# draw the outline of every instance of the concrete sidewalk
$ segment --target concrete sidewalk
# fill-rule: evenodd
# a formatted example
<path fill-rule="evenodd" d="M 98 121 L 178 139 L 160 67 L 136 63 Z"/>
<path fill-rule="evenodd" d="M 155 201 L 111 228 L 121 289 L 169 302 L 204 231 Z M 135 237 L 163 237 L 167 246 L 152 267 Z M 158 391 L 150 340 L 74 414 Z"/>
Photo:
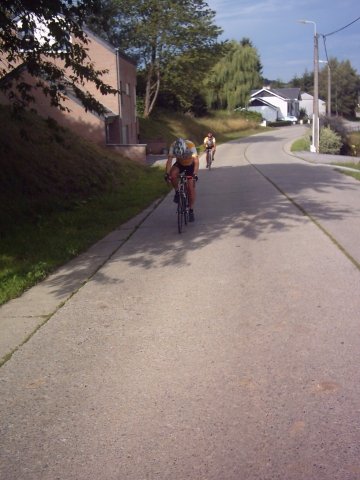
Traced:
<path fill-rule="evenodd" d="M 10 301 L 4 305 L 0 306 L 0 365 L 5 361 L 25 342 L 75 293 L 90 279 L 131 236 L 136 230 L 141 225 L 162 200 L 157 200 L 154 204 L 95 244 L 86 252 L 75 258 L 52 274 L 46 279 L 26 292 L 20 297 Z M 166 155 L 147 155 L 147 161 L 148 165 L 164 167 L 167 159 Z M 200 156 L 201 166 L 204 161 Z"/>
<path fill-rule="evenodd" d="M 0 307 L 0 362 L 2 363 L 6 360 L 44 324 L 49 320 L 54 313 L 94 275 L 131 236 L 157 206 L 161 200 L 157 200 L 154 204 L 95 244 L 87 251 L 60 268 L 46 279 L 27 291 L 20 297 L 10 301 Z"/>

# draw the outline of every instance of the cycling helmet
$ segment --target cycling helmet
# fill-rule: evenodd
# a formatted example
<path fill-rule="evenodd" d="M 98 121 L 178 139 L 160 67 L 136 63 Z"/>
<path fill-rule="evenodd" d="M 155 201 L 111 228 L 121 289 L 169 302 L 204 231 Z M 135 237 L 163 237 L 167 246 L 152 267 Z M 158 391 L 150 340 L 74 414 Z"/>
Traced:
<path fill-rule="evenodd" d="M 175 157 L 180 158 L 185 158 L 192 154 L 186 143 L 184 139 L 180 138 L 178 138 L 174 143 L 173 149 L 173 153 Z"/>

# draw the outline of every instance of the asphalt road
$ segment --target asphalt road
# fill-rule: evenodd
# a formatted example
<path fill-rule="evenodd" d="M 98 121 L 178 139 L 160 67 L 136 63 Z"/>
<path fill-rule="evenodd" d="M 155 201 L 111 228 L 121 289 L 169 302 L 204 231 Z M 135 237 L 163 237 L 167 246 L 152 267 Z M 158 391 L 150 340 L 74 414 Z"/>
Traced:
<path fill-rule="evenodd" d="M 177 234 L 175 208 L 170 194 L 148 217 L 99 270 L 0 369 L 0 478 L 6 480 L 271 480 L 356 480 L 360 478 L 360 377 L 359 360 L 360 280 L 360 184 L 329 167 L 310 164 L 288 154 L 286 146 L 304 130 L 296 126 L 219 146 L 212 172 L 202 170 L 197 187 L 196 221 L 181 235 Z"/>

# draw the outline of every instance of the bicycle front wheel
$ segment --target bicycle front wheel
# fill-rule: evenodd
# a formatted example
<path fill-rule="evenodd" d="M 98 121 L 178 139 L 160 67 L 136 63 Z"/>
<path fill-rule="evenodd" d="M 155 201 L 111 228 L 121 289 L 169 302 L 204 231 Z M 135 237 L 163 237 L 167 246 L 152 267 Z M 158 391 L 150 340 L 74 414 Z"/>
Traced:
<path fill-rule="evenodd" d="M 212 157 L 212 150 L 208 149 L 207 151 L 206 160 L 207 165 L 206 165 L 209 170 L 211 169 Z"/>
<path fill-rule="evenodd" d="M 178 232 L 181 233 L 182 233 L 183 223 L 185 207 L 184 197 L 180 192 L 179 199 L 177 212 L 178 228 Z"/>

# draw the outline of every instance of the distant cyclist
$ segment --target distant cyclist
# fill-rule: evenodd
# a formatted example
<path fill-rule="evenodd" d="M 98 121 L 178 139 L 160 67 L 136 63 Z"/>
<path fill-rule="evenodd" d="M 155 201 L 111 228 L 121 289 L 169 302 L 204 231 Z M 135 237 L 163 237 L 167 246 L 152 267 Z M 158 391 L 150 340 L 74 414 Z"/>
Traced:
<path fill-rule="evenodd" d="M 216 150 L 216 140 L 212 133 L 210 132 L 209 132 L 203 141 L 206 153 L 207 153 L 208 150 L 210 150 L 212 155 L 212 161 L 214 161 L 214 157 Z"/>
<path fill-rule="evenodd" d="M 196 181 L 198 180 L 199 160 L 198 154 L 195 145 L 192 141 L 181 138 L 177 138 L 170 146 L 166 168 L 165 180 L 171 182 L 175 191 L 174 202 L 178 203 L 179 199 L 178 184 L 178 177 L 181 172 L 185 172 L 187 176 L 192 176 Z M 189 221 L 193 222 L 195 218 L 194 217 L 195 189 L 194 181 L 188 182 L 189 202 Z M 174 164 L 172 164 L 174 157 L 176 160 Z"/>

